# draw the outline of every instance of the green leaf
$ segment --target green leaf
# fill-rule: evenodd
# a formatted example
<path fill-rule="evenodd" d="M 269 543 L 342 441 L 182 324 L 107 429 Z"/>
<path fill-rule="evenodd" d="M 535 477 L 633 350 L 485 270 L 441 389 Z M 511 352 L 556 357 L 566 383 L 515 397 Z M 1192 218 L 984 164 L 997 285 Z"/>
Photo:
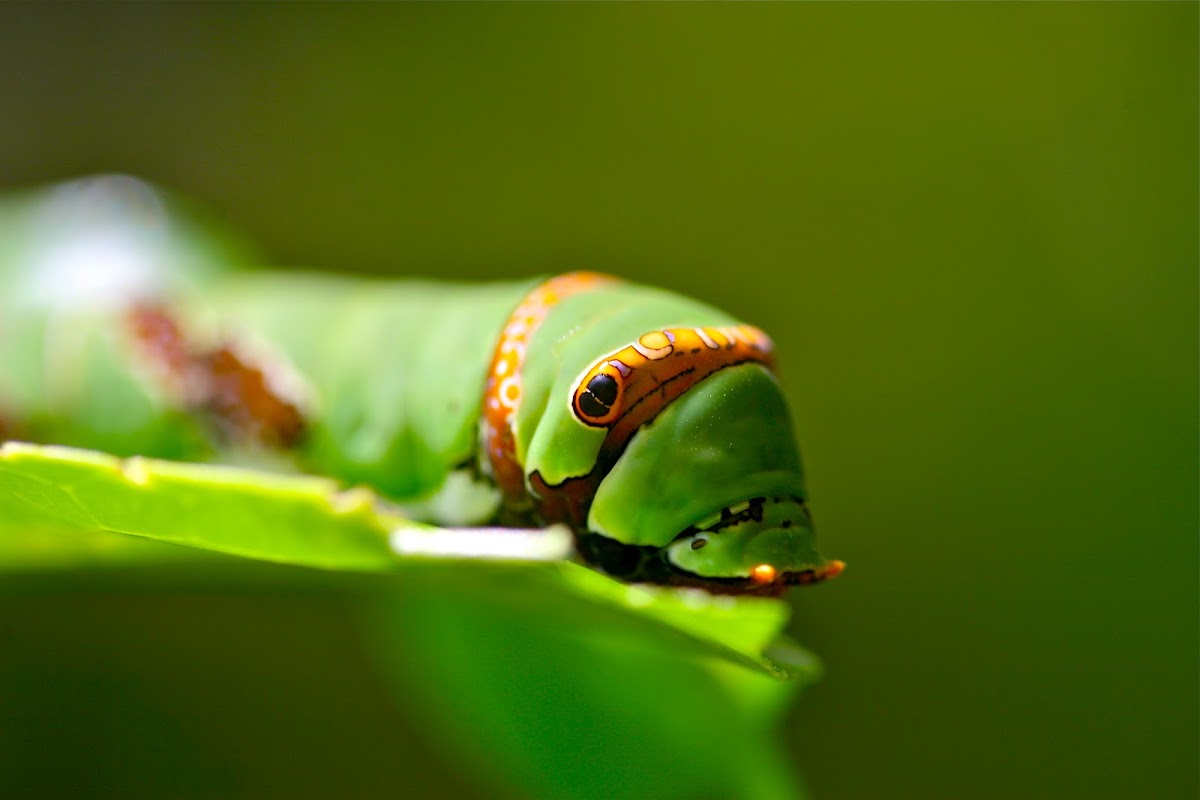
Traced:
<path fill-rule="evenodd" d="M 540 606 L 515 615 L 507 602 L 480 603 L 478 595 L 459 591 L 429 592 L 426 586 L 403 586 L 388 603 L 376 605 L 371 627 L 383 678 L 392 684 L 401 704 L 416 714 L 431 739 L 464 754 L 473 773 L 489 776 L 498 787 L 520 787 L 515 796 L 585 800 L 636 800 L 640 798 L 787 798 L 801 796 L 775 732 L 777 717 L 799 686 L 717 660 L 695 657 L 695 652 L 615 614 L 608 616 L 572 603 L 560 613 L 577 616 L 568 623 L 545 616 L 563 595 L 542 596 Z"/>
<path fill-rule="evenodd" d="M 199 557 L 208 552 L 327 570 L 396 574 L 396 579 L 431 596 L 450 594 L 474 597 L 538 619 L 540 624 L 566 631 L 585 631 L 589 640 L 621 641 L 646 651 L 672 652 L 744 667 L 769 676 L 809 682 L 819 673 L 815 659 L 805 654 L 788 660 L 787 668 L 762 655 L 788 621 L 788 605 L 773 599 L 712 596 L 700 591 L 624 585 L 572 561 L 533 563 L 462 557 L 401 557 L 389 546 L 389 534 L 397 530 L 428 532 L 431 536 L 452 537 L 458 533 L 407 522 L 366 488 L 345 489 L 330 479 L 205 464 L 179 463 L 134 457 L 124 460 L 91 451 L 9 442 L 0 447 L 0 571 Z M 192 549 L 163 547 L 163 542 Z"/>
<path fill-rule="evenodd" d="M 52 446 L 35 446 L 9 442 L 0 447 L 0 529 L 6 537 L 21 535 L 21 523 L 57 528 L 65 538 L 92 532 L 114 532 L 250 558 L 321 568 L 357 571 L 381 571 L 394 568 L 397 562 L 387 546 L 387 531 L 399 522 L 380 512 L 371 493 L 364 490 L 341 491 L 335 482 L 321 478 L 278 474 L 216 465 L 180 463 L 134 457 L 123 460 L 97 452 Z"/>

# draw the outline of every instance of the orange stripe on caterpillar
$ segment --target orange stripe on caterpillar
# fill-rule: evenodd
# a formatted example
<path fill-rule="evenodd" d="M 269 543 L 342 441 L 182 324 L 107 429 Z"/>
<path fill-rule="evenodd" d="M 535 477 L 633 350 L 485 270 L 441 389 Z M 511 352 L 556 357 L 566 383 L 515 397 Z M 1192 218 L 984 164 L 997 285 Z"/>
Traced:
<path fill-rule="evenodd" d="M 510 315 L 497 343 L 490 366 L 484 396 L 482 419 L 483 443 L 494 481 L 508 502 L 516 501 L 525 495 L 524 472 L 516 457 L 513 421 L 521 396 L 521 370 L 524 363 L 528 343 L 552 307 L 565 298 L 617 280 L 599 273 L 580 271 L 553 277 L 534 288 Z"/>
<path fill-rule="evenodd" d="M 721 327 L 673 328 L 651 331 L 620 350 L 601 359 L 582 376 L 573 393 L 572 408 L 576 417 L 588 426 L 599 427 L 627 426 L 623 418 L 634 412 L 638 421 L 634 428 L 653 417 L 672 400 L 716 370 L 738 363 L 757 362 L 769 368 L 773 366 L 773 343 L 764 332 L 752 325 Z"/>

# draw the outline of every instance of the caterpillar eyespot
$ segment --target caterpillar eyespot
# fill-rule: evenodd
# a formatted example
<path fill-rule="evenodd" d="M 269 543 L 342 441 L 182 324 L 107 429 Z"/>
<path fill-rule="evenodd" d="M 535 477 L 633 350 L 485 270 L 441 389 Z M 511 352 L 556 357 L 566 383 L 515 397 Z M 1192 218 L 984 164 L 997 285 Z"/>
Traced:
<path fill-rule="evenodd" d="M 197 260 L 192 244 L 161 239 L 169 204 L 145 184 L 101 177 L 82 192 L 34 197 L 28 218 L 54 217 L 53 251 L 68 254 L 78 275 L 116 269 L 103 313 L 44 303 L 47 233 L 33 224 L 0 226 L 23 244 L 0 251 L 0 427 L 42 441 L 185 459 L 256 450 L 288 458 L 297 468 L 373 487 L 445 524 L 568 525 L 586 561 L 619 579 L 704 588 L 712 592 L 770 594 L 835 575 L 842 566 L 819 555 L 805 500 L 803 473 L 786 402 L 774 377 L 774 346 L 765 332 L 698 301 L 593 272 L 572 272 L 541 280 L 475 286 L 320 275 L 189 268 Z M 98 419 L 88 401 L 115 391 L 130 398 L 118 418 Z M 117 254 L 71 245 L 120 229 L 125 250 Z M 89 206 L 105 205 L 102 230 Z M 155 235 L 140 235 L 148 214 Z M 34 380 L 29 369 L 54 380 Z"/>

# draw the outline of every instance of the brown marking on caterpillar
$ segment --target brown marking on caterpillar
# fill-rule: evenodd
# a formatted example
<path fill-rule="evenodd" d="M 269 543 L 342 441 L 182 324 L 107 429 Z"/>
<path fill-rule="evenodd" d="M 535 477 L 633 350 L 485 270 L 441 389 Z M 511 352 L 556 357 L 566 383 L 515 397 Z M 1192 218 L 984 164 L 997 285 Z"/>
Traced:
<path fill-rule="evenodd" d="M 128 330 L 138 352 L 154 373 L 154 379 L 186 409 L 204 415 L 224 440 L 249 441 L 271 447 L 287 448 L 296 445 L 303 434 L 305 422 L 298 406 L 271 387 L 265 365 L 256 364 L 239 352 L 231 342 L 222 342 L 215 346 L 204 346 L 190 339 L 169 311 L 160 306 L 140 305 L 130 309 L 125 316 Z"/>
<path fill-rule="evenodd" d="M 183 405 L 192 405 L 187 384 L 191 378 L 194 358 L 192 345 L 188 341 L 181 328 L 165 310 L 157 306 L 137 305 L 127 311 L 125 321 L 129 334 L 145 364 L 154 372 L 153 379 L 181 401 Z"/>
<path fill-rule="evenodd" d="M 208 386 L 204 408 L 217 422 L 230 428 L 230 438 L 247 437 L 269 446 L 287 448 L 297 444 L 303 431 L 304 421 L 297 407 L 279 395 L 270 387 L 264 370 L 246 361 L 226 344 L 199 357 Z"/>

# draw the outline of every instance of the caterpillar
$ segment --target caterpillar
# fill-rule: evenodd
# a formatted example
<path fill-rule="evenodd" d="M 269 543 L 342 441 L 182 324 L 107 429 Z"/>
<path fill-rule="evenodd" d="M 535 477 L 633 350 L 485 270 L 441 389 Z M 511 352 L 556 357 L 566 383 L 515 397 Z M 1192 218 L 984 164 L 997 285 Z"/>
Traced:
<path fill-rule="evenodd" d="M 620 580 L 698 587 L 717 593 L 777 595 L 792 585 L 817 582 L 840 573 L 843 564 L 819 555 L 788 407 L 774 373 L 774 351 L 768 334 L 710 306 L 667 291 L 585 271 L 509 283 L 477 285 L 247 270 L 230 251 L 190 229 L 163 193 L 131 177 L 103 176 L 58 186 L 0 211 L 0 435 L 176 459 L 263 460 L 371 486 L 417 515 L 442 524 L 569 525 L 585 562 Z"/>

